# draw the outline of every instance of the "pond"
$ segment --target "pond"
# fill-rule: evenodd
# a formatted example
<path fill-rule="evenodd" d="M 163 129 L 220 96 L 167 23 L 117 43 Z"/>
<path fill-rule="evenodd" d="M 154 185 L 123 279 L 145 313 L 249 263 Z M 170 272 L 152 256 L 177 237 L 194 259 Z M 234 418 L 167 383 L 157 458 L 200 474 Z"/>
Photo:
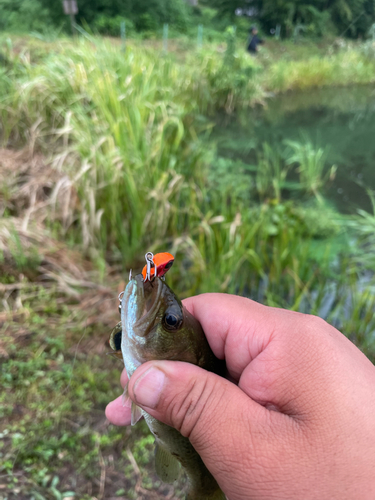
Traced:
<path fill-rule="evenodd" d="M 218 143 L 218 152 L 220 156 L 239 159 L 248 164 L 256 164 L 257 155 L 265 141 L 273 147 L 285 148 L 285 140 L 291 140 L 303 143 L 309 140 L 316 148 L 323 147 L 327 155 L 326 160 L 327 171 L 332 164 L 337 166 L 336 177 L 324 192 L 326 198 L 330 201 L 343 213 L 354 213 L 358 207 L 371 211 L 370 200 L 366 193 L 366 188 L 375 189 L 375 87 L 363 87 L 318 89 L 284 94 L 267 99 L 266 105 L 229 117 L 221 117 L 213 133 Z"/>

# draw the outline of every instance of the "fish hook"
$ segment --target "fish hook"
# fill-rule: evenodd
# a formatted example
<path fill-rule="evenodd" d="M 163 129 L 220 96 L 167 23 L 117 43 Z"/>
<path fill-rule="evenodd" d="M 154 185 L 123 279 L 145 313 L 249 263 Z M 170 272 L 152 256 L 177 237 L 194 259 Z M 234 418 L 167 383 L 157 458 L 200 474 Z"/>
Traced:
<path fill-rule="evenodd" d="M 119 305 L 119 312 L 121 315 L 121 302 L 125 291 L 123 291 L 118 295 Z"/>
<path fill-rule="evenodd" d="M 146 282 L 147 280 L 151 281 L 151 269 L 154 268 L 154 274 L 153 278 L 156 278 L 157 276 L 157 265 L 156 267 L 153 260 L 154 256 L 152 252 L 148 252 L 145 254 L 146 264 Z"/>

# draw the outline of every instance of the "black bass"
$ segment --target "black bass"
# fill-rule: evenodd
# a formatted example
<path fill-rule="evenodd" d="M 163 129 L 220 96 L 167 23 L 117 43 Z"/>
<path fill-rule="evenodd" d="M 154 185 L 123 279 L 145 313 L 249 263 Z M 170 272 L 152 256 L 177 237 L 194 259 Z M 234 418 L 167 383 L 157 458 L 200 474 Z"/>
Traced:
<path fill-rule="evenodd" d="M 111 347 L 122 355 L 129 379 L 139 365 L 150 360 L 175 360 L 189 362 L 208 370 L 219 374 L 223 374 L 223 363 L 216 358 L 210 348 L 200 324 L 183 306 L 181 302 L 161 278 L 145 282 L 141 274 L 130 280 L 123 294 L 121 302 L 121 322 L 114 329 L 111 336 Z M 188 478 L 189 484 L 186 500 L 225 500 L 225 496 L 188 439 L 173 428 L 155 419 L 132 403 L 132 425 L 143 416 L 155 439 L 155 470 L 162 481 L 172 483 L 178 478 L 181 465 Z M 124 397 L 128 397 L 126 387 Z"/>

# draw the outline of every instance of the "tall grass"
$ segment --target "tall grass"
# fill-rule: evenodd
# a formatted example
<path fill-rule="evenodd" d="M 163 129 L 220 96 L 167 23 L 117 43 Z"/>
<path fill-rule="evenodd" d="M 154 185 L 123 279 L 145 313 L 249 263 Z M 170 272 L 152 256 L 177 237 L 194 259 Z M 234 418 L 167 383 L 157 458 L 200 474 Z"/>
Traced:
<path fill-rule="evenodd" d="M 304 60 L 290 61 L 283 59 L 273 62 L 269 66 L 267 71 L 264 75 L 264 84 L 269 90 L 278 92 L 292 90 L 303 90 L 314 87 L 335 86 L 342 86 L 360 84 L 369 84 L 375 82 L 375 59 L 367 54 L 361 47 L 357 48 L 350 47 L 337 53 L 319 57 L 315 56 Z"/>
<path fill-rule="evenodd" d="M 13 142 L 28 141 L 32 130 L 37 146 L 48 151 L 53 150 L 59 166 L 68 172 L 77 189 L 80 201 L 80 210 L 72 220 L 79 218 L 79 224 L 72 225 L 71 232 L 81 231 L 81 240 L 86 248 L 90 246 L 119 253 L 126 265 L 132 263 L 145 247 L 175 236 L 189 227 L 196 218 L 192 210 L 204 182 L 207 154 L 198 135 L 205 126 L 192 118 L 194 113 L 234 106 L 239 99 L 243 99 L 249 80 L 242 79 L 239 85 L 231 86 L 227 66 L 235 64 L 235 55 L 231 56 L 230 61 L 212 53 L 193 55 L 183 64 L 178 64 L 169 57 L 157 57 L 155 51 L 137 47 L 129 48 L 125 55 L 108 43 L 90 37 L 79 40 L 75 48 L 60 47 L 60 54 L 47 57 L 38 65 L 26 64 L 21 67 L 16 64 L 11 77 L 8 95 L 2 100 L 1 113 L 3 140 Z M 247 90 L 247 98 L 251 99 L 252 91 Z"/>
<path fill-rule="evenodd" d="M 58 150 L 70 151 L 61 167 L 68 171 L 76 185 L 81 203 L 80 226 L 85 246 L 93 245 L 105 249 L 115 247 L 124 257 L 126 263 L 132 262 L 140 249 L 154 241 L 164 239 L 168 230 L 176 225 L 171 223 L 179 209 L 183 210 L 193 193 L 184 177 L 188 173 L 198 184 L 202 176 L 204 152 L 189 121 L 189 109 L 188 88 L 184 71 L 167 59 L 156 59 L 145 50 L 128 51 L 125 57 L 112 47 L 99 44 L 93 47 L 87 42 L 81 42 L 76 49 L 59 57 L 47 59 L 44 64 L 29 67 L 25 78 L 14 79 L 14 87 L 2 107 L 5 139 L 27 138 L 29 131 L 34 128 L 39 146 L 45 149 L 52 147 Z M 191 101 L 191 111 L 196 105 Z"/>

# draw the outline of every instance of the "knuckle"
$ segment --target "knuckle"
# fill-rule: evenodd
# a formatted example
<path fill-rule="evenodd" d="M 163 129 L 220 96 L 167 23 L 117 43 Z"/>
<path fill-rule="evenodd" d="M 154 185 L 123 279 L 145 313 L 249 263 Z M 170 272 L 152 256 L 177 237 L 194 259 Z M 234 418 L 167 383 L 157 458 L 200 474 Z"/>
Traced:
<path fill-rule="evenodd" d="M 327 327 L 329 326 L 327 322 L 325 320 L 318 316 L 312 315 L 304 315 L 305 325 L 306 328 L 310 334 L 311 335 L 315 338 L 317 333 L 321 331 L 326 331 Z"/>

